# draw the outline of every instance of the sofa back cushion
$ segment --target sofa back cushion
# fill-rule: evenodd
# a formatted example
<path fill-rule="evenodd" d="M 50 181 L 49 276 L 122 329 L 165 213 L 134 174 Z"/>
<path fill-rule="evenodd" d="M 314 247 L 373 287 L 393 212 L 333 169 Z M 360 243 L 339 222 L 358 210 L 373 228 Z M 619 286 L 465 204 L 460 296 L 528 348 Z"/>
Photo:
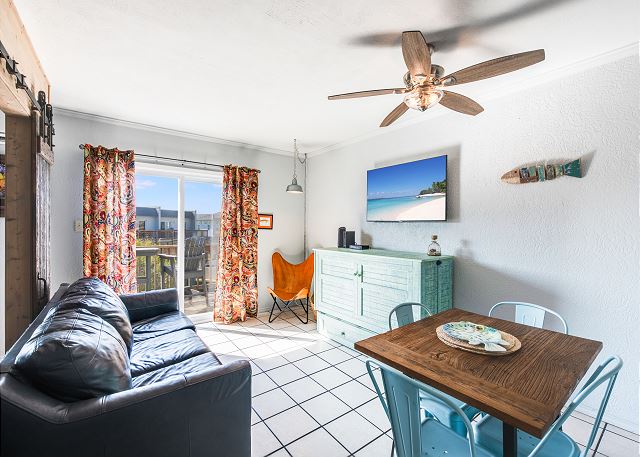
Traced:
<path fill-rule="evenodd" d="M 125 390 L 131 388 L 131 379 L 128 350 L 120 334 L 106 321 L 84 308 L 63 308 L 53 307 L 18 354 L 14 366 L 21 374 L 42 391 L 62 401 L 69 402 L 97 397 Z"/>
<path fill-rule="evenodd" d="M 83 308 L 100 317 L 113 326 L 123 339 L 127 348 L 128 353 L 131 353 L 133 341 L 133 335 L 132 328 L 127 308 L 119 297 L 108 285 L 96 278 L 86 277 L 78 280 L 71 284 L 61 298 L 57 308 L 61 310 L 66 309 Z"/>

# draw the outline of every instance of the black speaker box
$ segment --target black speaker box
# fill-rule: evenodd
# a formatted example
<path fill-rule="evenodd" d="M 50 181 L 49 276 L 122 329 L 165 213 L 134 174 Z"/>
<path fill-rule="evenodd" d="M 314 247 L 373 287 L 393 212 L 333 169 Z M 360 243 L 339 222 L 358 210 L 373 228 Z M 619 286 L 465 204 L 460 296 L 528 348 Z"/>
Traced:
<path fill-rule="evenodd" d="M 348 247 L 355 244 L 355 231 L 346 231 L 345 236 L 345 242 L 344 247 Z"/>

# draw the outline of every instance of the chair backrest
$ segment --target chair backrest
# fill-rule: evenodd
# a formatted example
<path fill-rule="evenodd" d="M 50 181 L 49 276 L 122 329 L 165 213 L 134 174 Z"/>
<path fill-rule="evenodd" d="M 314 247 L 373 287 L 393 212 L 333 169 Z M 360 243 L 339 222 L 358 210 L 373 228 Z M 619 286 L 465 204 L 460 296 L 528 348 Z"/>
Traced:
<path fill-rule="evenodd" d="M 185 240 L 185 271 L 191 272 L 194 271 L 199 271 L 204 269 L 205 246 L 206 238 L 204 237 L 192 237 Z"/>
<path fill-rule="evenodd" d="M 583 386 L 573 398 L 563 413 L 550 428 L 542 439 L 529 455 L 529 457 L 533 457 L 537 455 L 554 433 L 558 431 L 563 424 L 580 404 L 601 385 L 606 382 L 606 388 L 598 410 L 589 439 L 580 455 L 584 457 L 589 453 L 596 436 L 618 374 L 623 365 L 622 360 L 617 356 L 611 356 L 604 361 L 594 372 Z"/>
<path fill-rule="evenodd" d="M 402 303 L 396 306 L 390 311 L 388 320 L 389 326 L 389 330 L 393 330 L 393 318 L 396 317 L 397 328 L 414 322 L 425 317 L 431 316 L 432 314 L 427 306 L 423 304 L 414 302 L 405 302 L 407 303 Z M 419 313 L 418 319 L 416 319 L 416 311 L 420 312 Z"/>
<path fill-rule="evenodd" d="M 420 392 L 426 392 L 441 401 L 457 413 L 464 422 L 468 432 L 469 456 L 476 457 L 476 448 L 473 428 L 468 418 L 459 406 L 448 397 L 432 387 L 413 379 L 394 369 L 376 361 L 368 360 L 366 366 L 375 389 L 386 413 L 390 420 L 395 444 L 397 457 L 411 457 L 424 455 L 426 450 L 423 444 L 431 451 L 435 448 L 444 448 L 446 453 L 447 442 L 436 442 L 437 437 L 422 437 L 422 420 L 420 406 Z M 372 370 L 372 363 L 376 364 L 381 370 L 385 393 L 383 395 Z M 427 416 L 426 421 L 438 421 Z M 438 422 L 439 427 L 448 428 Z"/>
<path fill-rule="evenodd" d="M 314 271 L 314 255 L 312 252 L 301 264 L 293 264 L 286 261 L 280 253 L 275 252 L 272 256 L 272 262 L 274 282 L 274 289 L 279 290 L 296 293 L 305 288 L 310 290 Z"/>
<path fill-rule="evenodd" d="M 531 303 L 521 302 L 501 302 L 494 305 L 489 312 L 489 317 L 493 317 L 497 309 L 504 307 L 511 306 L 515 308 L 515 322 L 522 324 L 539 328 L 543 327 L 545 318 L 547 313 L 553 315 L 559 319 L 563 327 L 565 334 L 568 334 L 568 326 L 566 321 L 561 315 L 554 311 L 545 307 Z"/>

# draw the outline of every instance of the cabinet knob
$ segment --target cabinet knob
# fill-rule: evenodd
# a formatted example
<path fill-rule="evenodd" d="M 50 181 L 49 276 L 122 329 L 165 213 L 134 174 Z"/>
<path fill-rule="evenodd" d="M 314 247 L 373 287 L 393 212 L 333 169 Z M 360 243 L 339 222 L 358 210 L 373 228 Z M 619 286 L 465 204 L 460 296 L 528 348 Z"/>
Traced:
<path fill-rule="evenodd" d="M 345 336 L 345 332 L 343 330 L 341 333 L 342 336 Z"/>
<path fill-rule="evenodd" d="M 437 260 L 436 263 L 436 265 L 441 265 L 442 261 L 441 263 L 441 260 Z"/>

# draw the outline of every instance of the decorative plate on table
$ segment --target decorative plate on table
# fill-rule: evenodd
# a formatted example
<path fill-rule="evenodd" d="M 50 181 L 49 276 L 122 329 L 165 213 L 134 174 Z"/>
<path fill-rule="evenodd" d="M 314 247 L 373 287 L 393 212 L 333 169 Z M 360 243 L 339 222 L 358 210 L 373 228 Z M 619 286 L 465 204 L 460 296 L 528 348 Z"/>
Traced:
<path fill-rule="evenodd" d="M 520 341 L 511 335 L 491 327 L 466 321 L 451 322 L 437 328 L 437 336 L 446 344 L 473 352 L 484 353 L 491 353 L 495 355 L 504 355 L 517 351 L 521 346 Z"/>

